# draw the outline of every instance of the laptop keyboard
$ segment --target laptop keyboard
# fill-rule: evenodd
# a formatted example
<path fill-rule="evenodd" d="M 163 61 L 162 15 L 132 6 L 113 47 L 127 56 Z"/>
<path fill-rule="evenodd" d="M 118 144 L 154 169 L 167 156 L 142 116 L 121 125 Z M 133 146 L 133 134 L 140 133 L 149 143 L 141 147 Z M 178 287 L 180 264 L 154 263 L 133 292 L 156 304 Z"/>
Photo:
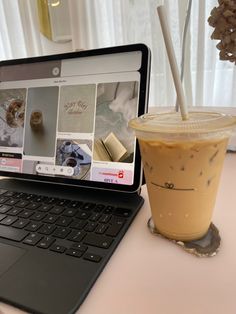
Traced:
<path fill-rule="evenodd" d="M 100 262 L 103 255 L 94 254 L 93 247 L 100 248 L 105 250 L 109 248 L 125 224 L 127 219 L 131 214 L 131 210 L 123 208 L 116 208 L 108 205 L 47 197 L 38 195 L 14 192 L 0 189 L 0 237 L 18 242 L 41 249 L 48 250 L 77 258 L 81 258 L 95 262 Z"/>

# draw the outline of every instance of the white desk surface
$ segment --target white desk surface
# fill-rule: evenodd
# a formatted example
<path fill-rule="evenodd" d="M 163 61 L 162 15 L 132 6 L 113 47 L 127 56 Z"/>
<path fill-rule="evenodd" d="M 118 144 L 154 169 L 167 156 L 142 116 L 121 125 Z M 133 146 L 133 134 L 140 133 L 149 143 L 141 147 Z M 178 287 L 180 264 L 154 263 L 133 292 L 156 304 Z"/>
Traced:
<path fill-rule="evenodd" d="M 220 251 L 216 256 L 209 258 L 199 258 L 186 253 L 182 249 L 167 241 L 149 233 L 146 223 L 150 215 L 150 211 L 145 186 L 143 189 L 142 194 L 145 199 L 145 203 L 135 220 L 80 308 L 76 314 L 189 314 L 236 314 L 236 308 L 236 154 L 227 154 L 221 179 L 213 220 L 220 230 L 222 241 Z M 0 314 L 19 314 L 24 312 L 0 303 Z"/>

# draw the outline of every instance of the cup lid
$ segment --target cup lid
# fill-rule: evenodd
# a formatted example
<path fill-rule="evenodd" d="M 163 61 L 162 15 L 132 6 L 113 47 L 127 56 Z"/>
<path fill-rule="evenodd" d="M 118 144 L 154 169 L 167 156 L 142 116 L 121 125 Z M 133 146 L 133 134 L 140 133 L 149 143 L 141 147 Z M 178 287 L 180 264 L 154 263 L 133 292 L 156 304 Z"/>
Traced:
<path fill-rule="evenodd" d="M 236 117 L 231 115 L 222 113 L 214 112 L 209 112 L 193 111 L 189 113 L 189 120 L 182 120 L 180 113 L 176 112 L 167 112 L 155 114 L 145 114 L 137 118 L 133 119 L 129 122 L 129 126 L 134 129 L 141 132 L 176 133 L 186 134 L 189 133 L 209 133 L 221 131 L 225 131 L 236 127 Z"/>

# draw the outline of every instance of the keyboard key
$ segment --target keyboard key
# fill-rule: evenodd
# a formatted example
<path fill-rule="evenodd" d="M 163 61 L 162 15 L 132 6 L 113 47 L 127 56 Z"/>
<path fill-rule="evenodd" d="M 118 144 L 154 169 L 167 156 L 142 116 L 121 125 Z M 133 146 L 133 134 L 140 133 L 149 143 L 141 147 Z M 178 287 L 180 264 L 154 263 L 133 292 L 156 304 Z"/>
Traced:
<path fill-rule="evenodd" d="M 45 236 L 47 237 L 44 237 L 38 242 L 37 247 L 43 248 L 46 249 L 54 242 L 55 242 L 55 238 L 54 238 L 50 236 Z"/>
<path fill-rule="evenodd" d="M 34 201 L 40 203 L 45 202 L 43 201 L 47 199 L 47 197 L 43 196 L 41 196 L 37 195 L 34 199 Z"/>
<path fill-rule="evenodd" d="M 19 192 L 21 193 L 16 193 L 14 197 L 15 198 L 19 199 L 23 199 L 27 196 L 25 195 L 27 194 L 23 193 Z"/>
<path fill-rule="evenodd" d="M 101 214 L 97 212 L 96 212 L 91 215 L 89 220 L 94 222 L 98 220 L 101 216 Z"/>
<path fill-rule="evenodd" d="M 112 216 L 112 217 L 109 223 L 111 224 L 116 223 L 114 224 L 118 223 L 116 224 L 123 224 L 121 225 L 125 224 L 126 220 L 125 218 L 116 216 Z"/>
<path fill-rule="evenodd" d="M 63 206 L 67 205 L 67 207 L 70 202 L 69 200 L 61 199 L 60 198 L 56 204 L 59 206 Z"/>
<path fill-rule="evenodd" d="M 42 225 L 42 223 L 40 222 L 34 221 L 36 222 L 30 222 L 25 229 L 25 230 L 33 232 L 39 229 Z"/>
<path fill-rule="evenodd" d="M 25 195 L 24 199 L 27 200 L 32 200 L 36 197 L 35 196 L 34 194 L 25 194 Z"/>
<path fill-rule="evenodd" d="M 10 205 L 15 205 L 18 201 L 18 199 L 8 199 L 5 203 L 5 204 Z"/>
<path fill-rule="evenodd" d="M 57 227 L 53 234 L 53 236 L 60 238 L 64 238 L 72 231 L 68 228 L 60 227 Z"/>
<path fill-rule="evenodd" d="M 72 246 L 72 248 L 76 249 L 80 251 L 85 252 L 88 248 L 89 247 L 80 243 L 74 243 Z"/>
<path fill-rule="evenodd" d="M 63 214 L 65 216 L 71 217 L 75 216 L 76 212 L 77 214 L 77 209 L 75 208 L 69 208 L 65 209 L 65 210 Z"/>
<path fill-rule="evenodd" d="M 53 206 L 49 204 L 43 204 L 45 205 L 41 205 L 37 210 L 44 212 L 48 212 Z"/>
<path fill-rule="evenodd" d="M 43 220 L 43 222 L 48 223 L 54 223 L 58 218 L 58 216 L 51 214 L 47 215 Z"/>
<path fill-rule="evenodd" d="M 59 217 L 56 223 L 57 225 L 65 227 L 69 225 L 73 220 L 72 218 L 68 217 Z"/>
<path fill-rule="evenodd" d="M 75 219 L 70 226 L 71 228 L 75 229 L 80 230 L 84 228 L 86 226 L 87 222 L 88 221 L 84 220 Z"/>
<path fill-rule="evenodd" d="M 81 207 L 83 203 L 79 201 L 71 201 L 70 206 L 70 208 L 80 208 L 80 205 Z"/>
<path fill-rule="evenodd" d="M 104 223 L 108 223 L 111 218 L 111 215 L 107 214 L 103 214 L 99 220 L 99 222 Z"/>
<path fill-rule="evenodd" d="M 18 216 L 22 218 L 28 218 L 34 214 L 34 211 L 27 209 L 23 210 L 21 213 L 20 212 Z"/>
<path fill-rule="evenodd" d="M 29 204 L 29 202 L 25 200 L 20 200 L 19 202 L 18 200 L 17 207 L 24 208 Z"/>
<path fill-rule="evenodd" d="M 95 208 L 96 206 L 96 204 L 94 203 L 87 203 L 83 204 L 80 208 L 80 209 L 85 210 L 91 210 Z"/>
<path fill-rule="evenodd" d="M 83 254 L 84 253 L 75 249 L 71 249 L 73 248 L 69 249 L 66 251 L 66 255 L 68 255 L 76 257 L 81 257 Z"/>
<path fill-rule="evenodd" d="M 94 212 L 98 212 L 98 213 L 103 211 L 103 210 L 105 207 L 105 205 L 101 204 L 97 204 L 95 208 L 93 210 Z"/>
<path fill-rule="evenodd" d="M 86 234 L 83 230 L 79 231 L 75 230 L 74 231 L 73 230 L 67 238 L 67 240 L 73 241 L 76 242 L 80 242 L 86 235 Z"/>
<path fill-rule="evenodd" d="M 49 197 L 44 201 L 44 202 L 48 204 L 53 204 L 57 203 L 58 199 L 57 198 Z"/>
<path fill-rule="evenodd" d="M 113 212 L 114 208 L 113 206 L 108 206 L 104 209 L 103 213 L 106 214 L 111 214 Z"/>
<path fill-rule="evenodd" d="M 59 253 L 64 253 L 66 249 L 65 247 L 57 244 L 53 244 L 50 249 L 52 251 Z"/>
<path fill-rule="evenodd" d="M 104 236 L 95 234 L 88 234 L 85 238 L 83 242 L 85 244 L 102 248 L 106 248 L 106 249 L 110 247 L 110 246 L 113 241 L 113 239 L 109 237 Z"/>
<path fill-rule="evenodd" d="M 121 220 L 114 220 L 113 222 L 108 228 L 106 232 L 106 235 L 114 237 L 119 233 L 123 226 L 125 222 L 122 218 Z"/>
<path fill-rule="evenodd" d="M 8 216 L 4 214 L 0 214 L 0 221 L 7 217 Z"/>
<path fill-rule="evenodd" d="M 6 197 L 11 197 L 15 195 L 16 193 L 12 191 L 5 191 L 7 192 L 3 195 Z"/>
<path fill-rule="evenodd" d="M 91 215 L 90 212 L 80 211 L 79 211 L 76 216 L 77 218 L 82 219 L 88 219 L 90 216 Z"/>
<path fill-rule="evenodd" d="M 6 203 L 5 202 L 9 199 L 6 197 L 2 197 L 4 196 L 0 197 L 0 204 Z"/>
<path fill-rule="evenodd" d="M 121 208 L 116 208 L 114 212 L 114 215 L 118 216 L 125 217 L 125 218 L 130 216 L 132 213 L 133 212 L 129 209 Z"/>
<path fill-rule="evenodd" d="M 7 226 L 0 225 L 0 237 L 15 241 L 19 242 L 23 240 L 28 234 L 29 233 L 23 230 L 10 227 L 5 227 Z"/>
<path fill-rule="evenodd" d="M 102 234 L 107 230 L 108 226 L 109 225 L 103 224 L 99 224 L 98 227 L 97 227 L 95 232 L 99 234 Z"/>
<path fill-rule="evenodd" d="M 12 207 L 8 205 L 0 205 L 0 213 L 5 213 L 9 211 Z"/>
<path fill-rule="evenodd" d="M 50 213 L 55 214 L 61 214 L 64 210 L 64 208 L 60 206 L 54 206 L 50 211 Z"/>
<path fill-rule="evenodd" d="M 15 222 L 18 218 L 13 216 L 7 216 L 7 217 L 0 221 L 0 224 L 9 226 Z"/>
<path fill-rule="evenodd" d="M 39 206 L 40 208 L 40 204 L 35 202 L 32 202 L 28 204 L 26 208 L 29 209 L 34 210 L 38 208 Z"/>
<path fill-rule="evenodd" d="M 89 222 L 84 229 L 85 231 L 90 232 L 94 231 L 97 225 L 97 223 L 95 222 Z"/>
<path fill-rule="evenodd" d="M 41 212 L 35 212 L 31 218 L 33 220 L 39 221 L 43 219 L 46 215 L 45 213 Z"/>
<path fill-rule="evenodd" d="M 29 222 L 29 220 L 23 219 L 18 219 L 12 226 L 16 228 L 20 228 L 21 229 L 25 227 Z"/>
<path fill-rule="evenodd" d="M 52 233 L 55 229 L 56 227 L 54 225 L 48 224 L 44 224 L 39 230 L 38 232 L 42 234 L 44 234 L 48 235 Z"/>
<path fill-rule="evenodd" d="M 42 236 L 38 234 L 34 233 L 30 233 L 24 240 L 23 243 L 30 245 L 35 245 L 41 240 Z"/>
<path fill-rule="evenodd" d="M 22 208 L 13 207 L 12 209 L 8 211 L 8 214 L 14 216 L 18 215 L 22 210 Z"/>
<path fill-rule="evenodd" d="M 86 252 L 83 258 L 86 260 L 98 263 L 102 258 L 101 256 L 91 253 L 87 252 L 87 254 Z"/>
<path fill-rule="evenodd" d="M 8 192 L 8 191 L 4 189 L 0 189 L 0 195 L 4 194 L 4 193 Z"/>

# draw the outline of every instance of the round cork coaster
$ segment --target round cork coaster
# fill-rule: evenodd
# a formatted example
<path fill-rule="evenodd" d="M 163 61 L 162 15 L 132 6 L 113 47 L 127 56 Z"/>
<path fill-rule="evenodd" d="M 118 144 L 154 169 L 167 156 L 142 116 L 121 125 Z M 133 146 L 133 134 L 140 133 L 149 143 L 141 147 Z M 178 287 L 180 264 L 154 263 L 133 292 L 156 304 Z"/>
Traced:
<path fill-rule="evenodd" d="M 211 257 L 216 255 L 219 250 L 221 239 L 218 228 L 212 223 L 211 223 L 209 228 L 207 232 L 201 239 L 190 241 L 182 241 L 170 239 L 164 236 L 160 233 L 159 232 L 154 225 L 152 218 L 150 218 L 147 223 L 148 228 L 151 233 L 153 234 L 161 237 L 168 240 L 184 249 L 187 252 L 196 256 L 201 257 Z"/>

